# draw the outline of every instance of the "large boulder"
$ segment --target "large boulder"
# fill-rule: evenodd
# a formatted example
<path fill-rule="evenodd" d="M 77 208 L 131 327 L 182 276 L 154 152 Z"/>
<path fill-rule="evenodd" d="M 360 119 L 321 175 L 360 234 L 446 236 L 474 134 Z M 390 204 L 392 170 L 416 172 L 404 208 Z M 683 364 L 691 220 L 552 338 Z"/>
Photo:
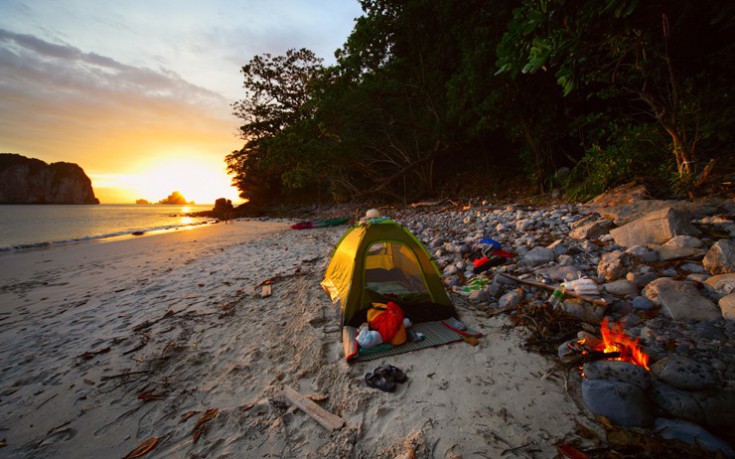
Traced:
<path fill-rule="evenodd" d="M 728 320 L 735 320 L 735 293 L 732 293 L 721 298 L 718 303 L 723 317 Z"/>
<path fill-rule="evenodd" d="M 582 397 L 587 407 L 597 416 L 605 416 L 614 424 L 628 427 L 635 426 L 648 426 L 653 420 L 652 411 L 643 389 L 633 384 L 623 382 L 600 379 L 585 379 L 582 384 Z"/>
<path fill-rule="evenodd" d="M 91 181 L 80 166 L 72 163 L 60 162 L 49 164 L 37 159 L 28 158 L 15 154 L 0 154 L 0 204 L 99 204 L 92 188 Z"/>
<path fill-rule="evenodd" d="M 603 255 L 598 265 L 598 275 L 604 278 L 609 282 L 622 278 L 629 272 L 634 271 L 641 261 L 639 257 L 633 253 L 617 250 Z"/>
<path fill-rule="evenodd" d="M 691 282 L 677 281 L 667 277 L 663 277 L 650 282 L 644 289 L 645 296 L 655 303 L 661 306 L 663 312 L 675 320 L 717 320 L 723 318 L 720 310 L 714 303 L 699 293 L 698 289 Z"/>
<path fill-rule="evenodd" d="M 612 221 L 604 219 L 590 222 L 577 227 L 572 230 L 569 235 L 572 239 L 581 240 L 596 240 L 601 236 L 608 233 L 613 225 Z"/>
<path fill-rule="evenodd" d="M 692 225 L 688 213 L 676 210 L 672 206 L 651 212 L 640 218 L 617 228 L 611 229 L 610 233 L 617 244 L 624 247 L 646 244 L 663 244 L 678 235 L 694 235 L 699 233 L 698 229 Z"/>
<path fill-rule="evenodd" d="M 703 260 L 704 267 L 712 274 L 735 273 L 735 242 L 729 239 L 722 239 L 713 244 L 712 246 L 706 254 Z"/>

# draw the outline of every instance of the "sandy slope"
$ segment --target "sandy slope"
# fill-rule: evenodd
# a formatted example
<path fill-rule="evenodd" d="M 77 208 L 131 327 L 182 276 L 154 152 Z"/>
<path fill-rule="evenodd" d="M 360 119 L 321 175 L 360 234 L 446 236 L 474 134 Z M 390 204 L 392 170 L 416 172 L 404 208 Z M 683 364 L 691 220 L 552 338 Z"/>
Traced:
<path fill-rule="evenodd" d="M 521 349 L 519 331 L 502 329 L 504 318 L 488 318 L 459 304 L 463 320 L 486 335 L 476 347 L 461 343 L 349 366 L 340 358 L 335 312 L 319 285 L 331 249 L 345 227 L 292 232 L 283 221 L 240 221 L 193 230 L 129 240 L 0 255 L 0 438 L 8 441 L 0 457 L 122 457 L 150 436 L 160 437 L 157 448 L 146 457 L 391 457 L 411 451 L 418 457 L 499 457 L 503 451 L 521 446 L 504 457 L 553 457 L 555 442 L 574 430 L 574 420 L 584 421 L 557 378 L 541 378 L 553 363 Z M 327 398 L 319 404 L 347 421 L 346 428 L 330 433 L 280 396 L 285 383 L 305 394 Z M 391 395 L 364 386 L 362 376 L 383 362 L 405 369 L 410 379 Z M 216 408 L 219 415 L 205 424 L 201 437 L 194 443 L 192 432 L 205 410 Z M 274 275 L 284 275 L 273 284 L 273 297 L 261 298 L 256 285 Z M 139 400 L 141 393 L 156 399 Z"/>

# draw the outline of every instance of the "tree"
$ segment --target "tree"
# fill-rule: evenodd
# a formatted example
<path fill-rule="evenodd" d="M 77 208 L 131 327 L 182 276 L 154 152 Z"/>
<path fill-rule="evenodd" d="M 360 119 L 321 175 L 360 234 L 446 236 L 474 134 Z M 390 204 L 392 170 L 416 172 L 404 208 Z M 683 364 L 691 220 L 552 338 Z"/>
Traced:
<path fill-rule="evenodd" d="M 643 114 L 658 125 L 670 140 L 669 149 L 674 157 L 681 182 L 690 184 L 694 178 L 698 143 L 723 127 L 717 117 L 730 111 L 733 86 L 710 69 L 721 67 L 724 62 L 735 63 L 731 36 L 735 9 L 731 2 L 717 1 L 695 4 L 683 0 L 640 2 L 636 0 L 560 0 L 539 1 L 526 0 L 516 9 L 498 50 L 499 72 L 517 76 L 522 73 L 548 72 L 554 75 L 565 95 L 579 90 L 588 97 L 617 98 L 616 108 L 628 119 L 647 122 Z M 733 119 L 730 113 L 728 122 L 732 124 Z"/>

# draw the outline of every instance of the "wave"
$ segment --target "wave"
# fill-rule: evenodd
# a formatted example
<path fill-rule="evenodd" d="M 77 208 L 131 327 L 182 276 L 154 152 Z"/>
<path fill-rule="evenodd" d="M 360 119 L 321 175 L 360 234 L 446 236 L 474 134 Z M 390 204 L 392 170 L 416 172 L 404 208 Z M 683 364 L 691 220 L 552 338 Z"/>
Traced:
<path fill-rule="evenodd" d="M 200 222 L 176 225 L 166 225 L 135 229 L 116 232 L 98 235 L 86 236 L 70 239 L 32 243 L 28 243 L 6 246 L 0 246 L 0 253 L 47 248 L 89 242 L 102 241 L 112 239 L 118 239 L 155 234 L 183 229 L 188 229 L 210 224 L 215 223 L 217 220 L 209 220 Z"/>

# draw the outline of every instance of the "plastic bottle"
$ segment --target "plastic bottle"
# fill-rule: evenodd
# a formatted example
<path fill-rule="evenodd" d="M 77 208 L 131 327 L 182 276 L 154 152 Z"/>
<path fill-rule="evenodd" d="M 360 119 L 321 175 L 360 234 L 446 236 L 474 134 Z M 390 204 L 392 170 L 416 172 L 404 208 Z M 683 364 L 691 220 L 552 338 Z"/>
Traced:
<path fill-rule="evenodd" d="M 558 304 L 560 304 L 563 300 L 564 293 L 564 289 L 555 289 L 552 293 L 548 299 L 548 303 L 552 305 L 552 307 L 556 308 Z"/>

